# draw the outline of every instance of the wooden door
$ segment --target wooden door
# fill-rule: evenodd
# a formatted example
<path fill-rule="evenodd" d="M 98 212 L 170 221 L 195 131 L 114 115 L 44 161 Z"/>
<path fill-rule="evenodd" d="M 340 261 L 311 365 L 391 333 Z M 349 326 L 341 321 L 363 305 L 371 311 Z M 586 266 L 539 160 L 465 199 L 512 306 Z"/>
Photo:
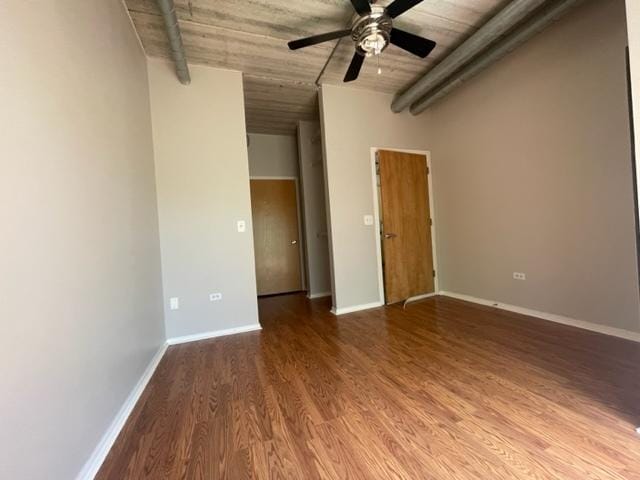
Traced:
<path fill-rule="evenodd" d="M 301 280 L 300 247 L 297 202 L 296 185 L 294 180 L 262 180 L 250 180 L 256 270 L 258 295 L 266 295 L 298 291 L 302 288 Z"/>
<path fill-rule="evenodd" d="M 426 157 L 421 155 L 390 151 L 378 151 L 378 158 L 380 181 L 381 209 L 383 230 L 382 235 L 382 246 L 386 303 L 391 304 L 422 294 L 433 293 L 435 289 L 428 185 Z"/>

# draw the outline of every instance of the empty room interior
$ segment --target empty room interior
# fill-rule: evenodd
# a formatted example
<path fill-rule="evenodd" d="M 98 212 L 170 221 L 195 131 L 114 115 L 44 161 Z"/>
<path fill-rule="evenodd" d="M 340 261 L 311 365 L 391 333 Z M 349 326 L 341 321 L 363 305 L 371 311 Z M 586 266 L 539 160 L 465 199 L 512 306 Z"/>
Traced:
<path fill-rule="evenodd" d="M 640 3 L 636 0 L 178 0 L 0 0 L 2 172 L 0 176 L 0 302 L 5 345 L 0 351 L 0 478 L 9 480 L 172 479 L 640 480 L 640 297 L 637 144 L 640 121 Z"/>

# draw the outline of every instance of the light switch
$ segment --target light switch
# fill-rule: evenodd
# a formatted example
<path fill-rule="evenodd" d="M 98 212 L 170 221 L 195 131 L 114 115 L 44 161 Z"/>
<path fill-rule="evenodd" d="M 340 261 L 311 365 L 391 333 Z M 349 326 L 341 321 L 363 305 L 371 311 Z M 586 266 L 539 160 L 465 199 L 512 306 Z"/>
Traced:
<path fill-rule="evenodd" d="M 174 297 L 170 298 L 170 309 L 173 310 L 178 310 L 179 308 L 179 298 L 177 297 Z"/>
<path fill-rule="evenodd" d="M 364 215 L 364 225 L 366 226 L 370 226 L 374 225 L 374 219 L 373 215 Z"/>
<path fill-rule="evenodd" d="M 241 220 L 237 221 L 237 231 L 240 233 L 244 233 L 246 230 L 246 223 L 244 220 Z"/>

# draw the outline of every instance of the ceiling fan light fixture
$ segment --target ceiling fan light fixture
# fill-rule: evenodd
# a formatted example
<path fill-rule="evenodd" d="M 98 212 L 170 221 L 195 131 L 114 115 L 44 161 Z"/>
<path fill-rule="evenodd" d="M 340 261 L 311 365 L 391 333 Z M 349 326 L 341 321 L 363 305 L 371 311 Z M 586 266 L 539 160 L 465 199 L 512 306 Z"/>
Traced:
<path fill-rule="evenodd" d="M 368 34 L 365 38 L 361 39 L 357 46 L 358 50 L 366 56 L 369 57 L 373 55 L 378 55 L 388 46 L 389 42 L 388 37 L 381 32 L 376 32 L 369 35 Z"/>
<path fill-rule="evenodd" d="M 354 24 L 352 28 L 352 38 L 355 43 L 356 49 L 361 55 L 368 57 L 382 53 L 389 45 L 392 27 L 392 19 L 386 13 L 385 8 L 371 4 L 371 13 L 359 18 Z"/>

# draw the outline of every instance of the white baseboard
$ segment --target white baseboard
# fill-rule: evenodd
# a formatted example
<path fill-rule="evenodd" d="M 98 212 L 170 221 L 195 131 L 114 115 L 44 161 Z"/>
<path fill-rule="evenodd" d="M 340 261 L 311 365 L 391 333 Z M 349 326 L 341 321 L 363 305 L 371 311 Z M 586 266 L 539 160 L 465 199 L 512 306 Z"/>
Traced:
<path fill-rule="evenodd" d="M 97 473 L 139 399 L 166 351 L 168 345 L 164 343 L 160 347 L 150 362 L 139 380 L 127 398 L 98 444 L 78 475 L 75 480 L 92 480 Z"/>
<path fill-rule="evenodd" d="M 332 307 L 331 312 L 332 313 L 337 316 L 369 309 L 377 308 L 383 306 L 383 302 L 375 302 L 367 304 L 357 305 L 349 307 L 340 308 Z"/>
<path fill-rule="evenodd" d="M 262 328 L 258 323 L 253 325 L 250 325 L 214 331 L 191 335 L 170 338 L 166 341 L 168 345 L 173 345 L 208 339 L 223 336 L 259 330 Z"/>
<path fill-rule="evenodd" d="M 440 291 L 439 294 L 445 296 L 483 305 L 497 308 L 508 311 L 538 318 L 549 321 L 579 328 L 603 334 L 617 337 L 638 342 L 640 342 L 640 333 L 633 332 L 625 330 L 593 323 L 559 315 L 543 312 L 498 302 L 446 291 Z"/>
<path fill-rule="evenodd" d="M 323 292 L 319 293 L 308 294 L 307 297 L 307 298 L 312 299 L 328 297 L 332 295 L 332 293 L 330 292 Z"/>

